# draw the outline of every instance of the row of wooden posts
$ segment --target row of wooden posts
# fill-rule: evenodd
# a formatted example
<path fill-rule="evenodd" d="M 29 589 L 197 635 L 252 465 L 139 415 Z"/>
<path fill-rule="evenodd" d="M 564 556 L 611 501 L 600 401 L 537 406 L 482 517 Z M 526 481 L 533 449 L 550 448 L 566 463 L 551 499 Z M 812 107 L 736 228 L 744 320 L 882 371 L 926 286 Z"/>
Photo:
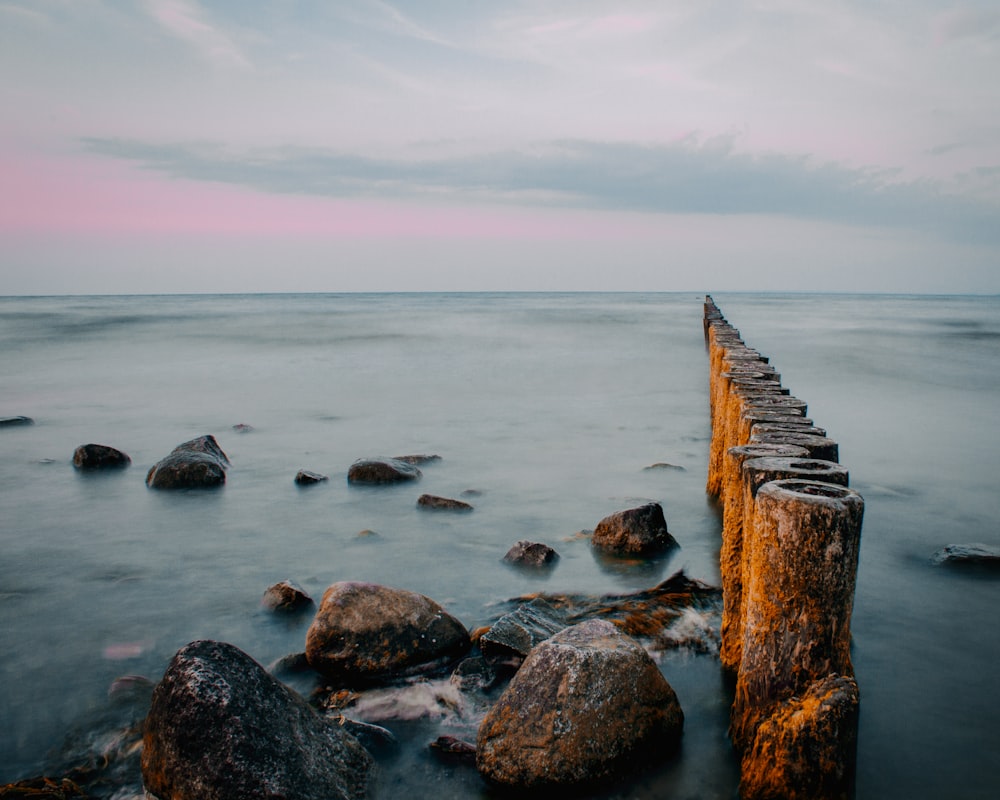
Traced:
<path fill-rule="evenodd" d="M 850 797 L 853 791 L 859 697 L 850 656 L 850 629 L 864 505 L 862 497 L 848 486 L 848 470 L 839 463 L 838 444 L 807 417 L 807 403 L 789 394 L 769 359 L 744 343 L 738 330 L 728 323 L 710 296 L 705 297 L 704 326 L 710 361 L 710 401 L 712 436 L 706 489 L 722 504 L 723 524 L 720 558 L 723 604 L 720 657 L 724 668 L 735 681 L 730 733 L 741 760 L 740 794 L 743 800 Z"/>

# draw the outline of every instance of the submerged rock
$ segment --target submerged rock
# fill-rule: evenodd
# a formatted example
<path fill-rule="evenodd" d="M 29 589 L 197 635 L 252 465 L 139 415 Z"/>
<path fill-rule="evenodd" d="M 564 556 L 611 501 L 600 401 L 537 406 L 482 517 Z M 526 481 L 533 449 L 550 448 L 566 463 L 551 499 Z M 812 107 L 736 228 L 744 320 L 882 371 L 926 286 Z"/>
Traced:
<path fill-rule="evenodd" d="M 470 648 L 470 636 L 464 625 L 431 599 L 414 592 L 361 582 L 340 582 L 332 585 L 325 592 L 318 611 L 307 633 L 306 652 L 310 665 L 326 677 L 346 683 L 374 683 L 441 667 L 464 654 Z"/>
<path fill-rule="evenodd" d="M 418 506 L 428 509 L 439 510 L 471 511 L 475 508 L 466 502 L 454 499 L 427 494 L 422 494 L 417 501 Z"/>
<path fill-rule="evenodd" d="M 299 470 L 294 479 L 294 482 L 299 485 L 310 485 L 329 480 L 328 476 L 305 469 Z"/>
<path fill-rule="evenodd" d="M 35 421 L 31 418 L 26 416 L 10 416 L 8 417 L 0 417 L 0 427 L 12 427 L 24 425 L 33 425 Z"/>
<path fill-rule="evenodd" d="M 415 466 L 442 460 L 441 455 L 431 454 L 416 454 L 412 455 L 395 456 L 394 460 L 401 461 Z"/>
<path fill-rule="evenodd" d="M 299 587 L 286 579 L 267 588 L 262 598 L 262 605 L 273 611 L 289 613 L 297 613 L 314 606 L 314 600 Z"/>
<path fill-rule="evenodd" d="M 607 552 L 625 555 L 654 555 L 678 547 L 678 543 L 668 531 L 662 508 L 658 503 L 650 503 L 640 507 L 618 512 L 602 519 L 598 524 L 591 539 L 593 546 Z"/>
<path fill-rule="evenodd" d="M 979 543 L 970 543 L 966 544 L 955 544 L 949 545 L 935 553 L 932 560 L 935 564 L 958 565 L 967 565 L 991 567 L 1000 569 L 1000 547 Z"/>
<path fill-rule="evenodd" d="M 506 787 L 525 790 L 562 789 L 612 780 L 674 750 L 682 735 L 683 713 L 673 690 L 645 649 L 607 621 L 594 620 L 563 630 L 534 649 L 479 727 L 476 750 L 477 768 L 485 778 Z"/>
<path fill-rule="evenodd" d="M 78 446 L 73 455 L 73 466 L 81 470 L 116 469 L 124 468 L 131 464 L 131 458 L 123 452 L 113 447 L 91 443 Z"/>
<path fill-rule="evenodd" d="M 231 462 L 212 435 L 205 435 L 180 444 L 166 457 L 153 466 L 147 474 L 146 483 L 150 488 L 165 489 L 206 488 L 225 484 L 226 472 Z"/>
<path fill-rule="evenodd" d="M 559 559 L 559 555 L 554 549 L 547 545 L 528 541 L 519 541 L 509 549 L 503 558 L 503 561 L 514 565 L 532 567 L 540 567 L 551 566 Z"/>
<path fill-rule="evenodd" d="M 85 799 L 89 796 L 80 786 L 68 778 L 37 777 L 0 786 L 0 798 L 15 800 L 34 798 L 38 800 L 70 800 L 70 798 L 81 798 Z"/>
<path fill-rule="evenodd" d="M 603 619 L 611 621 L 624 632 L 634 637 L 640 637 L 658 649 L 671 649 L 682 646 L 702 651 L 712 651 L 717 637 L 717 626 L 713 622 L 720 608 L 722 592 L 719 588 L 686 577 L 682 570 L 652 588 L 629 593 L 605 595 L 538 593 L 523 596 L 512 600 L 520 605 L 540 598 L 565 617 L 567 624 L 571 625 L 591 619 Z M 695 641 L 692 636 L 702 637 L 700 641 Z M 696 617 L 699 621 L 697 625 L 693 624 Z M 677 630 L 679 624 L 684 630 Z"/>
<path fill-rule="evenodd" d="M 390 458 L 377 458 L 373 459 L 359 459 L 352 464 L 348 472 L 348 482 L 356 484 L 377 485 L 395 483 L 419 479 L 422 475 L 421 471 L 415 466 L 405 460 Z"/>
<path fill-rule="evenodd" d="M 318 715 L 303 699 L 269 675 L 257 662 L 230 644 L 199 640 L 178 651 L 155 690 L 143 737 L 142 774 L 145 787 L 152 795 L 173 800 L 240 800 L 287 797 L 299 800 L 350 800 L 366 797 L 373 760 L 364 748 L 339 725 Z"/>

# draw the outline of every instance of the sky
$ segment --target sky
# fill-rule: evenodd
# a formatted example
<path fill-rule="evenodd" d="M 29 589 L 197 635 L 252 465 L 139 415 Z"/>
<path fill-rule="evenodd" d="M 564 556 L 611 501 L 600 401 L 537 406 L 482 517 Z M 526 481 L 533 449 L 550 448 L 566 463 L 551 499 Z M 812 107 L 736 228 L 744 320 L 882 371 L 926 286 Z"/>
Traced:
<path fill-rule="evenodd" d="M 926 0 L 763 0 L 756 2 L 645 0 L 0 0 L 0 294 L 346 291 L 795 291 L 1000 293 L 1000 5 L 994 0 L 949 3 Z"/>

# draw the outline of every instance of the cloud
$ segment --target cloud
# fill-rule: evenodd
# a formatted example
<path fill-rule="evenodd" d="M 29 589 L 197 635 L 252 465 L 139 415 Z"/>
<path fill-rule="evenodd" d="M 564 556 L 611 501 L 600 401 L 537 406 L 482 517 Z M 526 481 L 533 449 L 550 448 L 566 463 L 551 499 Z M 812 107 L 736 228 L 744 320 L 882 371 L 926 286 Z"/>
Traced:
<path fill-rule="evenodd" d="M 832 163 L 818 164 L 806 156 L 752 155 L 736 152 L 727 136 L 704 141 L 690 138 L 667 146 L 568 140 L 548 142 L 528 148 L 459 156 L 417 159 L 374 158 L 351 153 L 296 147 L 236 151 L 214 144 L 154 144 L 131 140 L 92 138 L 83 141 L 93 153 L 124 160 L 175 178 L 243 186 L 265 192 L 345 198 L 416 199 L 435 202 L 476 200 L 574 208 L 680 214 L 767 215 L 859 225 L 880 225 L 934 233 L 959 241 L 1000 244 L 1000 232 L 995 223 L 1000 210 L 992 200 L 960 196 L 931 181 L 899 182 L 894 171 L 855 169 Z"/>
<path fill-rule="evenodd" d="M 249 69 L 252 65 L 231 37 L 208 22 L 204 11 L 195 0 L 147 0 L 147 7 L 154 20 L 170 34 L 191 45 L 207 60 L 219 66 Z"/>

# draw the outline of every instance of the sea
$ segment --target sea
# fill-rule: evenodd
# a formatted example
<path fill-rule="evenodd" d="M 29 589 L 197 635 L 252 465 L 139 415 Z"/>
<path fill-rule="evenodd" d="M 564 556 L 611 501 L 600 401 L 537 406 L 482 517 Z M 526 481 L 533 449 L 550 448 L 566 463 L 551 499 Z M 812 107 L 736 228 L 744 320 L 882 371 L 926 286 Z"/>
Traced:
<path fill-rule="evenodd" d="M 0 784 L 59 771 L 110 742 L 142 710 L 121 701 L 121 686 L 157 681 L 177 649 L 198 638 L 231 642 L 265 666 L 303 649 L 310 616 L 278 616 L 260 604 L 268 585 L 290 579 L 317 600 L 334 581 L 371 581 L 426 594 L 472 629 L 494 622 L 514 598 L 533 592 L 620 593 L 651 587 L 681 569 L 691 578 L 719 585 L 720 511 L 704 490 L 709 444 L 708 363 L 702 324 L 704 294 L 688 293 L 323 294 L 0 297 L 0 417 L 27 415 L 35 424 L 0 428 Z M 1000 581 L 997 572 L 937 565 L 933 555 L 948 544 L 1000 542 L 1000 296 L 747 294 L 711 293 L 746 342 L 768 356 L 792 394 L 808 402 L 808 416 L 837 440 L 853 486 L 866 500 L 853 624 L 852 657 L 861 694 L 856 793 L 857 798 L 995 798 L 1000 784 Z M 712 645 L 718 618 L 687 620 L 704 644 L 654 652 L 686 715 L 682 747 L 662 763 L 588 796 L 603 798 L 736 798 L 740 770 L 726 734 L 731 693 Z M 368 719 L 393 731 L 399 745 L 380 755 L 376 797 L 483 798 L 495 796 L 471 766 L 438 758 L 427 745 L 441 734 L 473 740 L 481 713 L 432 680 L 419 695 L 368 704 Z M 587 536 L 605 515 L 651 501 L 659 502 L 680 548 L 663 560 L 611 563 L 595 556 Z M 146 470 L 181 442 L 212 433 L 232 462 L 224 489 L 159 492 L 145 487 Z M 348 485 L 347 468 L 360 457 L 435 454 L 418 484 L 371 488 Z M 130 468 L 94 474 L 76 471 L 71 455 L 81 443 L 107 444 L 130 454 Z M 555 566 L 542 572 L 513 569 L 501 558 L 520 539 L 547 543 L 561 555 Z M 436 513 L 416 507 L 419 493 L 471 500 L 471 514 Z M 118 800 L 143 796 L 134 773 L 101 790 Z M 292 480 L 301 468 L 327 475 L 330 480 L 303 488 Z"/>

